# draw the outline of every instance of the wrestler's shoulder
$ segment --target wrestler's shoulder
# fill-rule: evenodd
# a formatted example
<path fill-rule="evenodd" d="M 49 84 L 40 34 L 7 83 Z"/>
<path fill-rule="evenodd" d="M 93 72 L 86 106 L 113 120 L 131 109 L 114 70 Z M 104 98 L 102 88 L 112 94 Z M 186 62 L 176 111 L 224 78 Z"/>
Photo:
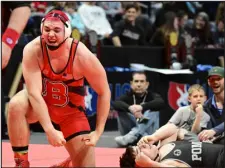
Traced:
<path fill-rule="evenodd" d="M 37 37 L 28 43 L 25 47 L 26 48 L 27 48 L 33 52 L 36 52 L 41 50 L 41 47 L 40 36 Z"/>
<path fill-rule="evenodd" d="M 82 42 L 78 40 L 71 38 L 70 39 L 70 40 L 76 43 L 77 43 L 77 49 L 82 48 L 85 44 Z"/>
<path fill-rule="evenodd" d="M 79 41 L 78 42 L 76 52 L 76 54 L 78 57 L 83 59 L 88 58 L 91 56 L 93 55 L 89 53 L 92 53 L 90 51 L 83 42 Z"/>

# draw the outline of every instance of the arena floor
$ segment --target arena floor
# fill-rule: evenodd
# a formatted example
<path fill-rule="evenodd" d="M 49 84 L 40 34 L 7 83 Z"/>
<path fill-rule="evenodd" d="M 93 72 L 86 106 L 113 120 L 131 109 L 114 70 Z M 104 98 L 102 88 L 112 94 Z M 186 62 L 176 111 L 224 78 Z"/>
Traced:
<path fill-rule="evenodd" d="M 68 157 L 68 153 L 67 152 L 63 147 L 57 148 L 48 145 L 48 143 L 44 133 L 32 133 L 31 136 L 31 144 L 29 147 L 29 154 L 30 166 L 33 167 L 48 167 L 52 165 L 53 164 L 58 163 Z M 120 134 L 116 131 L 111 131 L 113 132 L 104 132 L 104 133 L 101 137 L 98 143 L 95 151 L 96 153 L 96 166 L 99 167 L 119 167 L 119 159 L 120 155 L 124 152 L 124 148 L 118 148 L 114 140 L 114 138 Z M 14 166 L 13 155 L 10 144 L 7 140 L 3 141 L 2 142 L 2 167 L 12 167 Z"/>

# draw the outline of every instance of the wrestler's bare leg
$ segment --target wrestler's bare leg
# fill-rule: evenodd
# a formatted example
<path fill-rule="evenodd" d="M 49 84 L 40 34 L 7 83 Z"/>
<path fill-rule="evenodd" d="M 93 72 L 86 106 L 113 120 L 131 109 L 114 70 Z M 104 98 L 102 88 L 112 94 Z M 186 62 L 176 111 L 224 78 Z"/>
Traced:
<path fill-rule="evenodd" d="M 37 120 L 33 113 L 31 105 L 28 99 L 28 95 L 26 90 L 23 90 L 19 92 L 10 100 L 8 107 L 7 119 L 8 131 L 11 145 L 17 147 L 23 146 L 27 146 L 29 142 L 30 134 L 29 127 L 29 123 L 33 123 L 37 122 Z"/>
<path fill-rule="evenodd" d="M 80 136 L 77 136 L 68 141 L 65 146 L 69 154 L 72 161 L 73 168 L 74 167 L 95 167 L 95 149 L 96 148 L 85 145 L 84 141 L 82 141 L 82 139 L 83 135 L 78 135 Z"/>

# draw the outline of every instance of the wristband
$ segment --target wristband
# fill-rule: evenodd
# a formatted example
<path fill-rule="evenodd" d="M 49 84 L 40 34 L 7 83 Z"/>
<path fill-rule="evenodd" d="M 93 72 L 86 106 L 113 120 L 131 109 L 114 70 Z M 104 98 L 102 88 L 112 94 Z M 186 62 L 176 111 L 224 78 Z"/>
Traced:
<path fill-rule="evenodd" d="M 3 42 L 8 45 L 11 49 L 13 49 L 17 42 L 20 36 L 20 34 L 13 29 L 9 28 L 7 28 L 2 37 L 2 42 Z"/>

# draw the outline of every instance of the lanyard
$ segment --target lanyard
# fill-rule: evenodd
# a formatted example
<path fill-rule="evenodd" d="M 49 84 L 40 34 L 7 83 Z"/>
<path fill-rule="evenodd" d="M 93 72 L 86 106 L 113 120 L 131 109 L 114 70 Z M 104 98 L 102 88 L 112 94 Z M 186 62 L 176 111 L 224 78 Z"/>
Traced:
<path fill-rule="evenodd" d="M 143 102 L 139 104 L 141 105 L 144 104 L 145 100 L 146 100 L 147 94 L 149 92 L 146 92 L 144 97 L 142 101 Z M 136 101 L 135 94 L 133 94 L 133 101 L 135 105 L 136 103 Z"/>

